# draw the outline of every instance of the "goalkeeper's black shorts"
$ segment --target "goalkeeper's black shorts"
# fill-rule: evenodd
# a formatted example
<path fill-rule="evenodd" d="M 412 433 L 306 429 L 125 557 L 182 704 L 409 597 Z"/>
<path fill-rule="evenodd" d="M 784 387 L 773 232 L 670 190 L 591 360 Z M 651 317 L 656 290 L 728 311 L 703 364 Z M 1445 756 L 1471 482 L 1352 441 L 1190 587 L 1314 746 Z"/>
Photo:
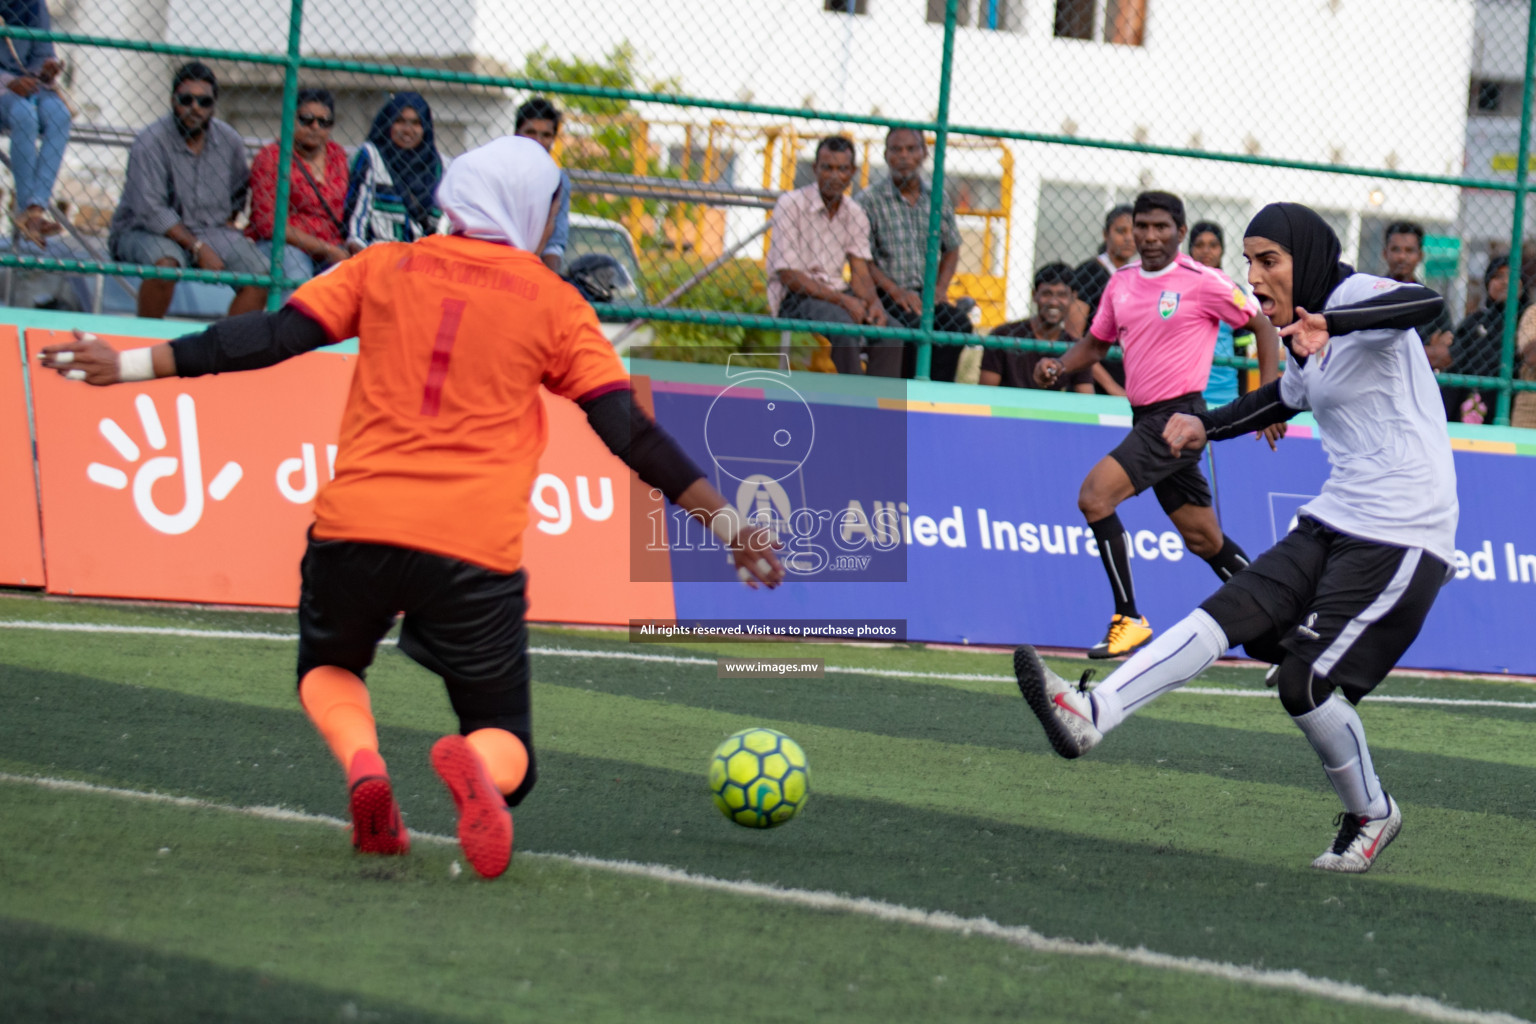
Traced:
<path fill-rule="evenodd" d="M 338 666 L 363 678 L 377 648 L 399 613 L 405 613 L 398 647 L 415 661 L 443 678 L 463 735 L 481 728 L 501 728 L 516 734 L 529 750 L 529 770 L 523 786 L 508 799 L 514 804 L 531 789 L 536 776 L 531 730 L 525 572 L 502 573 L 453 558 L 387 544 L 311 538 L 301 565 L 302 583 L 299 611 L 298 680 L 320 665 Z"/>

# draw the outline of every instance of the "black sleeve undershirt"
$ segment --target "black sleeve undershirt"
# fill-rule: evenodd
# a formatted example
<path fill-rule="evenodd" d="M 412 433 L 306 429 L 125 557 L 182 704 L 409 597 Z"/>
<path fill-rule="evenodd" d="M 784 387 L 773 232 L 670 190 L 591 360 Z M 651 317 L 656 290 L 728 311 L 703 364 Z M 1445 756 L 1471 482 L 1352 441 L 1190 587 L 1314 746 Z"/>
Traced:
<path fill-rule="evenodd" d="M 1407 329 L 1431 322 L 1444 311 L 1444 299 L 1431 289 L 1416 284 L 1409 284 L 1390 289 L 1369 300 L 1329 310 L 1324 313 L 1328 332 L 1333 337 L 1364 330 Z"/>
<path fill-rule="evenodd" d="M 579 403 L 586 414 L 590 426 L 611 451 L 629 466 L 646 483 L 660 490 L 669 501 L 675 502 L 686 489 L 705 475 L 672 438 L 635 403 L 631 391 L 626 389 L 608 392 L 592 400 Z"/>
<path fill-rule="evenodd" d="M 1269 425 L 1287 421 L 1302 411 L 1286 405 L 1280 398 L 1281 379 L 1278 378 L 1230 403 L 1198 415 L 1206 430 L 1208 441 L 1222 440 L 1263 429 Z"/>
<path fill-rule="evenodd" d="M 170 341 L 178 377 L 187 377 L 264 368 L 332 343 L 320 324 L 294 307 L 286 305 L 274 313 L 255 312 L 234 316 L 215 323 L 202 332 Z"/>

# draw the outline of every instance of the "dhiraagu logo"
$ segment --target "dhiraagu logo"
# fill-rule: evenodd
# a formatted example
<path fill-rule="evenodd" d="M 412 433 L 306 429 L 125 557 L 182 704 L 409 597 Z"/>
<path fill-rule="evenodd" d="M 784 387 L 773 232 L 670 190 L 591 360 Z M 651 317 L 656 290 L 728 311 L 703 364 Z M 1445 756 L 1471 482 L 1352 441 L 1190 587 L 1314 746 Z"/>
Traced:
<path fill-rule="evenodd" d="M 185 534 L 198 524 L 204 511 L 204 486 L 195 401 L 185 393 L 175 399 L 179 455 L 153 455 L 139 464 L 145 450 L 129 431 L 110 417 L 100 420 L 99 431 L 128 469 L 93 461 L 87 466 L 86 475 L 93 482 L 115 490 L 131 489 L 135 509 L 151 528 L 166 535 Z M 170 444 L 156 404 L 149 395 L 141 394 L 134 399 L 142 443 L 152 452 L 164 452 Z M 243 471 L 238 462 L 227 461 L 207 485 L 206 495 L 216 501 L 223 501 L 242 479 Z M 166 512 L 157 504 L 153 491 L 158 482 L 179 473 L 181 477 L 182 504 L 178 511 Z"/>

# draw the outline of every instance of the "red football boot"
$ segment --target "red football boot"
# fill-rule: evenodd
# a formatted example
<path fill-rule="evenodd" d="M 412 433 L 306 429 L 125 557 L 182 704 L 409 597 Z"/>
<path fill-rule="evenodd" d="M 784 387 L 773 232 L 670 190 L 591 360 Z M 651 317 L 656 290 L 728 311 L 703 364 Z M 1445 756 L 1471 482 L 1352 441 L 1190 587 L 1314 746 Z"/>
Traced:
<path fill-rule="evenodd" d="M 353 845 L 361 853 L 388 855 L 403 855 L 409 852 L 409 836 L 401 818 L 384 762 L 377 752 L 365 749 L 357 752 L 353 757 L 348 776 Z"/>
<path fill-rule="evenodd" d="M 431 753 L 432 766 L 447 787 L 458 809 L 458 835 L 462 850 L 472 867 L 483 877 L 496 878 L 506 870 L 511 860 L 513 845 L 513 821 L 503 795 L 495 785 L 479 756 L 461 735 L 447 735 L 435 743 Z"/>

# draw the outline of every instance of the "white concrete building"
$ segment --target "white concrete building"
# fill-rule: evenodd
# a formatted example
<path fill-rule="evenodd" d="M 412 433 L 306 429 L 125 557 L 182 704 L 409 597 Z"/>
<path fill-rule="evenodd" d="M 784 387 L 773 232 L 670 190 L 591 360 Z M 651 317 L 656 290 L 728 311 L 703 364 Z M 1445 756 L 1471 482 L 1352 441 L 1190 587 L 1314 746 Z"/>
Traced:
<path fill-rule="evenodd" d="M 1483 27 L 1525 5 L 1475 0 L 960 0 L 967 25 L 957 29 L 950 115 L 956 125 L 1442 175 L 1461 174 L 1468 143 L 1468 92 L 1476 40 L 1514 35 Z M 308 54 L 516 73 L 533 50 L 596 61 L 622 42 L 635 46 L 646 80 L 671 82 L 678 93 L 722 100 L 918 119 L 936 115 L 943 30 L 932 20 L 942 0 L 853 0 L 857 14 L 844 13 L 849 0 L 740 0 L 705 8 L 667 0 L 576 0 L 538 5 L 499 0 L 450 0 L 427 7 L 390 0 L 308 0 L 302 46 Z M 1192 216 L 1216 219 L 1228 229 L 1228 270 L 1240 272 L 1240 229 L 1257 206 L 1277 198 L 1306 202 L 1324 211 L 1341 233 L 1347 257 L 1379 251 L 1379 225 L 1400 216 L 1446 226 L 1458 220 L 1459 190 L 1366 176 L 1332 175 L 1038 142 L 1013 142 L 1009 314 L 1025 310 L 1032 268 L 1049 258 L 1087 258 L 1097 245 L 1100 219 L 1111 204 L 1149 186 L 1183 193 Z M 278 53 L 285 49 L 289 5 L 271 0 L 213 6 L 202 0 L 70 0 L 55 7 L 61 29 Z M 81 52 L 73 81 L 90 119 L 136 125 L 166 107 L 169 59 Z M 508 91 L 429 88 L 446 151 L 510 130 L 510 108 L 523 97 Z M 276 70 L 247 65 L 224 108 L 248 134 L 271 133 L 276 129 Z M 380 83 L 353 79 L 336 137 L 355 144 L 381 93 Z M 784 119 L 649 104 L 648 119 L 785 124 Z M 961 156 L 953 170 L 982 178 L 996 174 L 997 156 Z M 743 211 L 731 218 L 729 232 L 739 237 L 761 222 L 761 213 Z M 761 186 L 761 166 L 737 162 L 738 184 Z M 809 137 L 835 129 L 813 121 L 798 126 Z"/>

